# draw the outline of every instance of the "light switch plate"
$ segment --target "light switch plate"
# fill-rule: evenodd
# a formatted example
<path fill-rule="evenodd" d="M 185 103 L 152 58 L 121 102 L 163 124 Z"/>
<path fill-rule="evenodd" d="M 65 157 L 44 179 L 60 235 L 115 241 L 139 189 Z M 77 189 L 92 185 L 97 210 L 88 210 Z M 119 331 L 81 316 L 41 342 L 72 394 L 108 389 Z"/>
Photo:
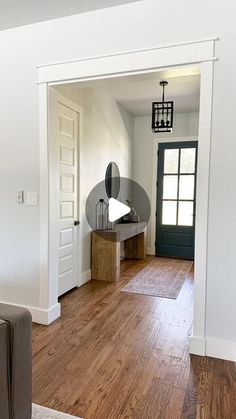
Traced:
<path fill-rule="evenodd" d="M 38 193 L 35 191 L 27 191 L 27 201 L 26 199 L 27 205 L 38 205 Z"/>
<path fill-rule="evenodd" d="M 17 195 L 17 203 L 19 204 L 23 204 L 24 202 L 24 191 L 22 190 L 18 190 Z"/>

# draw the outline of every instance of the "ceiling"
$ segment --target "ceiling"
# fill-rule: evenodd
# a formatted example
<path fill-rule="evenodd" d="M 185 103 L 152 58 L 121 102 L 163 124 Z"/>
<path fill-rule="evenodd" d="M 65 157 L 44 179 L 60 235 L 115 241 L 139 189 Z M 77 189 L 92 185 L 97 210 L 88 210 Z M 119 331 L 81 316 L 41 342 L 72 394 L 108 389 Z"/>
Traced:
<path fill-rule="evenodd" d="M 135 2 L 141 0 L 40 0 L 0 0 L 0 30 L 16 27 L 52 19 L 77 14 L 99 9 Z"/>
<path fill-rule="evenodd" d="M 123 77 L 101 80 L 64 85 L 64 89 L 73 90 L 92 87 L 97 88 L 105 88 L 108 93 L 121 105 L 130 113 L 134 116 L 148 116 L 151 112 L 151 105 L 153 101 L 162 101 L 162 87 L 158 84 L 162 80 L 168 80 L 168 85 L 165 91 L 165 99 L 174 101 L 175 112 L 181 113 L 190 112 L 198 112 L 199 108 L 200 92 L 200 75 L 198 67 L 185 67 L 183 68 L 173 69 L 164 71 L 133 76 Z"/>

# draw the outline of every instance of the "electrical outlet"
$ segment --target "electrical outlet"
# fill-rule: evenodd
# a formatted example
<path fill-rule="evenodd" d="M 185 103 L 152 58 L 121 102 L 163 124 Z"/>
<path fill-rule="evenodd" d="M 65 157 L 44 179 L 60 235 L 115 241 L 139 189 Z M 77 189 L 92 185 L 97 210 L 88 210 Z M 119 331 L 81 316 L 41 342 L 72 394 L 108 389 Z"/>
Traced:
<path fill-rule="evenodd" d="M 35 191 L 27 191 L 27 205 L 31 205 L 35 206 L 38 205 L 38 193 Z"/>

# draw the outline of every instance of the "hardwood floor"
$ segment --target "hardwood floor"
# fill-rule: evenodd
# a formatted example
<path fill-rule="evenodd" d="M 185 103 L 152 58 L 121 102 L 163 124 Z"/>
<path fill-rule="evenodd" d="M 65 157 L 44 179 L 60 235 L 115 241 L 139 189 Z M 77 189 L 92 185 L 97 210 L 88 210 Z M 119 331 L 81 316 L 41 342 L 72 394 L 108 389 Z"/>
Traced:
<path fill-rule="evenodd" d="M 88 419 L 148 419 L 178 419 L 182 418 L 227 419 L 236 419 L 236 371 L 234 363 L 205 357 L 190 356 L 188 352 L 189 338 L 191 330 L 193 298 L 193 273 L 189 274 L 176 300 L 124 293 L 119 290 L 139 272 L 152 258 L 148 257 L 146 261 L 123 261 L 121 280 L 117 283 L 106 283 L 94 280 L 61 298 L 62 310 L 62 317 L 48 327 L 33 325 L 33 402 Z"/>

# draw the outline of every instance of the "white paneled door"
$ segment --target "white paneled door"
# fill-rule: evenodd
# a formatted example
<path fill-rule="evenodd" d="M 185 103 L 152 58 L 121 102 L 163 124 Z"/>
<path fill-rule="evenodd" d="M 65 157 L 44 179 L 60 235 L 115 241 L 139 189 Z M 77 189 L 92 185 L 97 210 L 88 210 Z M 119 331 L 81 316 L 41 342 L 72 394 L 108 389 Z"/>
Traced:
<path fill-rule="evenodd" d="M 78 138 L 78 130 L 79 118 L 78 113 L 61 103 L 58 103 L 58 116 L 59 120 L 58 127 L 58 157 L 59 183 L 59 204 L 58 243 L 59 260 L 58 281 L 58 290 L 59 296 L 77 286 L 77 270 L 78 248 L 78 241 L 77 239 L 79 226 L 78 215 Z"/>

